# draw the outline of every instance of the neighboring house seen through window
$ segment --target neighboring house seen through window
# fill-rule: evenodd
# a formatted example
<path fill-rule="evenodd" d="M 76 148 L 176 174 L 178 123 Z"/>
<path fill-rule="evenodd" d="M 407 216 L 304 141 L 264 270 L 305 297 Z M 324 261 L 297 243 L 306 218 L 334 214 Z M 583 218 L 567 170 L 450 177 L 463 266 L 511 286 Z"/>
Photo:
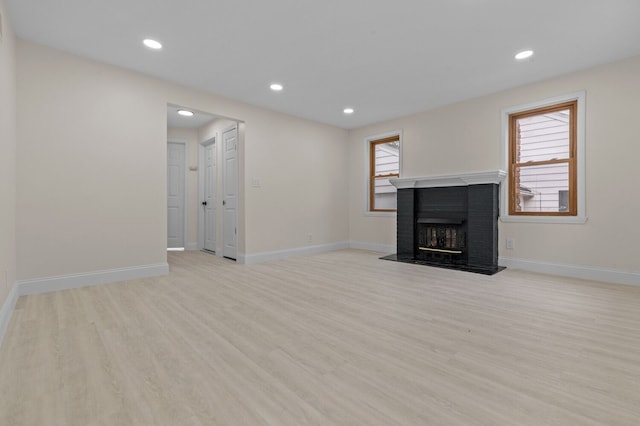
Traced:
<path fill-rule="evenodd" d="M 390 178 L 399 177 L 400 167 L 400 138 L 398 134 L 393 136 L 371 140 L 369 142 L 369 211 L 374 212 L 396 212 L 396 188 L 389 181 Z"/>

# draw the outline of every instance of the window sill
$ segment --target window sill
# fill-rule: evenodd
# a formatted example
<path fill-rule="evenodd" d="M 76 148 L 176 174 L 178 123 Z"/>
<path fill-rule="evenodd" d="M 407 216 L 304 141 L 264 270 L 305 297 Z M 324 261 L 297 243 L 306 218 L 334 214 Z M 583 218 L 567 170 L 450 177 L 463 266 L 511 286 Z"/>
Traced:
<path fill-rule="evenodd" d="M 374 217 L 396 217 L 397 213 L 398 212 L 383 212 L 369 211 L 365 211 L 364 214 L 365 216 Z"/>
<path fill-rule="evenodd" d="M 585 216 L 513 216 L 505 215 L 500 217 L 500 221 L 509 223 L 538 223 L 561 224 L 582 224 L 586 223 L 588 218 Z"/>

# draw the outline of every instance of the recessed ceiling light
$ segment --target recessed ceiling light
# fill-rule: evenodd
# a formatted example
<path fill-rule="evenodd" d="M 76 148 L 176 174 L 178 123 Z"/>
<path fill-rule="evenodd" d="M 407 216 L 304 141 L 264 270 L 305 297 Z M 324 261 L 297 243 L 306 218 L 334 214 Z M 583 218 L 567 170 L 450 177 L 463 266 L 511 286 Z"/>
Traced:
<path fill-rule="evenodd" d="M 531 57 L 534 53 L 532 50 L 526 50 L 518 52 L 515 56 L 515 59 L 520 60 L 526 59 Z"/>
<path fill-rule="evenodd" d="M 279 83 L 273 83 L 270 85 L 270 89 L 273 91 L 282 91 L 283 89 L 283 85 Z"/>
<path fill-rule="evenodd" d="M 143 42 L 145 45 L 146 46 L 152 49 L 158 50 L 162 48 L 162 44 L 159 42 L 155 40 L 151 39 L 144 39 Z"/>
<path fill-rule="evenodd" d="M 188 110 L 181 109 L 177 111 L 178 114 L 186 117 L 190 117 L 194 115 L 194 113 L 193 112 Z"/>
<path fill-rule="evenodd" d="M 345 108 L 344 107 L 343 113 L 346 114 L 353 114 L 355 110 L 353 108 L 349 107 Z"/>

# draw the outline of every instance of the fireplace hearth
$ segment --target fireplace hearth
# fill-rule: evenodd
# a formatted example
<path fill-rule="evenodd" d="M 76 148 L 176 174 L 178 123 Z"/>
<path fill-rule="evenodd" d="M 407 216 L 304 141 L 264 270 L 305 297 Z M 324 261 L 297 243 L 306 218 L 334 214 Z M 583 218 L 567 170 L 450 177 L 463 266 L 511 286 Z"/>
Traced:
<path fill-rule="evenodd" d="M 502 171 L 448 176 L 442 176 L 411 179 L 396 179 L 391 182 L 398 188 L 397 197 L 397 254 L 383 257 L 383 259 L 463 270 L 492 275 L 505 268 L 498 266 L 498 227 L 499 205 L 499 184 L 506 174 Z"/>

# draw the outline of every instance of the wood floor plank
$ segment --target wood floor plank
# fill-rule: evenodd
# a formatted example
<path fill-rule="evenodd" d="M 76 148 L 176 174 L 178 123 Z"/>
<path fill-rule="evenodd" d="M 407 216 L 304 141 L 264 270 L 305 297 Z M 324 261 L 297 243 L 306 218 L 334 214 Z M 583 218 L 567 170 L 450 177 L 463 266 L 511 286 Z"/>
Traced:
<path fill-rule="evenodd" d="M 640 425 L 640 288 L 507 270 L 491 276 L 379 260 L 377 254 L 352 249 L 255 265 L 243 265 L 201 252 L 169 253 L 170 275 L 19 298 L 0 351 L 0 425 L 79 425 L 432 425 L 488 424 L 493 425 Z"/>

